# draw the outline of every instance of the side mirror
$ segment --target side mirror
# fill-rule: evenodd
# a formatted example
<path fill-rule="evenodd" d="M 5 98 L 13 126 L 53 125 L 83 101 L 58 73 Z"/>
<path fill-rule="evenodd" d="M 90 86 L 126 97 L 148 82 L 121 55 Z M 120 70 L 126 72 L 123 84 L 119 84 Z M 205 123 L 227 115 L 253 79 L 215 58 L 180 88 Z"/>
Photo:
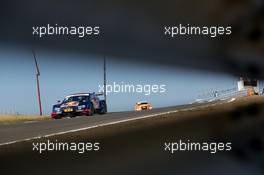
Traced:
<path fill-rule="evenodd" d="M 56 102 L 60 104 L 62 102 L 59 100 Z"/>

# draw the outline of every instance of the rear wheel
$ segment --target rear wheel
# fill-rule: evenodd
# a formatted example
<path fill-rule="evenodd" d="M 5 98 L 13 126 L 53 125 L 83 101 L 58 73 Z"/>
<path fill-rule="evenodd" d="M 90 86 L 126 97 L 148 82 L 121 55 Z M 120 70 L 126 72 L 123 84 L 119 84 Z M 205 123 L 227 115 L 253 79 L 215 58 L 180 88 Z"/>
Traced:
<path fill-rule="evenodd" d="M 93 116 L 94 112 L 94 108 L 93 105 L 91 105 L 90 110 L 88 114 L 88 116 Z"/>
<path fill-rule="evenodd" d="M 100 109 L 99 114 L 103 114 L 107 113 L 107 106 L 105 105 Z"/>

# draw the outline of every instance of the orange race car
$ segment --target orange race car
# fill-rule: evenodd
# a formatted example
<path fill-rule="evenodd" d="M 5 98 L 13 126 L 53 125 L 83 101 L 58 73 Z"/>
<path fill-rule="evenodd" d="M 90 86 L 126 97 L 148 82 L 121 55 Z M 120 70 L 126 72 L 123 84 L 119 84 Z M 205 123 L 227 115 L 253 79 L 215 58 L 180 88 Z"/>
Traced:
<path fill-rule="evenodd" d="M 149 103 L 145 101 L 141 101 L 143 102 L 137 102 L 134 108 L 135 111 L 147 110 L 151 110 L 152 109 L 152 105 Z"/>

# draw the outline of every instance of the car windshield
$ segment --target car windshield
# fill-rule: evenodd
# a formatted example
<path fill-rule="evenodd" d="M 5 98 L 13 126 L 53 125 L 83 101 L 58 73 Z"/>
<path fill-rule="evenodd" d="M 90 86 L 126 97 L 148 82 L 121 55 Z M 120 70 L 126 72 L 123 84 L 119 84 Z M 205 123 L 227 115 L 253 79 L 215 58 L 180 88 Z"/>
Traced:
<path fill-rule="evenodd" d="M 87 101 L 88 100 L 88 96 L 70 96 L 72 97 L 68 97 L 64 99 L 63 103 L 66 103 L 75 101 L 80 102 Z"/>
<path fill-rule="evenodd" d="M 139 105 L 145 105 L 149 103 L 147 102 L 143 102 L 139 103 Z"/>

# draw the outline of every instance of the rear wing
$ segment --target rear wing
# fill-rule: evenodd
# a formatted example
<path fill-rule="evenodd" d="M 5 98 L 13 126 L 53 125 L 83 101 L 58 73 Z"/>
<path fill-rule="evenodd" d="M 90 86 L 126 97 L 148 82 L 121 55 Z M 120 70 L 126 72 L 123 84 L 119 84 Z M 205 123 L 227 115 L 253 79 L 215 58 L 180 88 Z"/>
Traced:
<path fill-rule="evenodd" d="M 99 96 L 101 96 L 105 94 L 103 92 L 99 92 L 94 95 Z"/>

